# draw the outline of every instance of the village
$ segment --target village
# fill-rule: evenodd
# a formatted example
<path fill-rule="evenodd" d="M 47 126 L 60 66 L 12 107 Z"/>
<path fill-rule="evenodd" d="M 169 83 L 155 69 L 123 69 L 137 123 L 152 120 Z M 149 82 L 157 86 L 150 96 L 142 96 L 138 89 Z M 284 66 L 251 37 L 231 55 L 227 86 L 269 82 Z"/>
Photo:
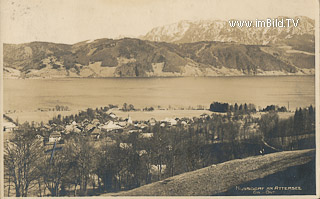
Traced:
<path fill-rule="evenodd" d="M 60 116 L 51 120 L 48 124 L 38 123 L 33 123 L 33 127 L 38 131 L 37 138 L 43 140 L 44 145 L 51 145 L 56 142 L 56 143 L 63 144 L 65 139 L 69 139 L 70 135 L 75 136 L 86 135 L 90 136 L 93 140 L 106 139 L 112 142 L 114 135 L 120 135 L 124 136 L 133 133 L 138 133 L 140 138 L 149 138 L 153 137 L 152 128 L 157 125 L 162 128 L 174 128 L 178 126 L 185 128 L 196 120 L 205 120 L 210 118 L 210 115 L 204 113 L 200 115 L 200 118 L 193 117 L 193 118 L 188 117 L 180 118 L 168 118 L 158 121 L 154 118 L 152 118 L 146 121 L 131 120 L 130 111 L 127 118 L 118 117 L 112 110 L 104 111 L 100 112 L 96 110 L 93 120 L 85 119 L 81 121 L 72 120 L 74 121 L 63 122 L 59 121 Z M 17 128 L 17 125 L 11 118 L 5 117 L 3 125 L 3 132 L 9 133 L 13 131 Z M 252 124 L 249 128 L 251 136 L 255 134 L 258 128 L 258 124 Z M 218 135 L 215 135 L 215 144 L 219 141 Z M 126 143 L 121 143 L 120 147 L 129 145 Z M 103 123 L 101 117 L 104 117 L 103 121 L 108 120 Z M 239 139 L 244 137 L 239 134 Z M 106 108 L 101 108 L 101 110 L 106 110 Z M 223 122 L 227 122 L 226 118 Z M 45 132 L 51 132 L 49 133 L 43 133 Z M 246 139 L 249 138 L 247 135 Z M 241 122 L 239 122 L 242 126 Z"/>
<path fill-rule="evenodd" d="M 217 103 L 213 103 L 210 107 L 211 114 L 204 113 L 197 117 L 167 118 L 160 120 L 153 118 L 146 120 L 136 120 L 130 116 L 135 110 L 120 109 L 110 106 L 93 109 L 89 108 L 74 115 L 53 117 L 48 123 L 36 122 L 18 124 L 10 118 L 5 115 L 3 129 L 6 146 L 9 153 L 11 147 L 16 148 L 19 135 L 26 136 L 24 141 L 36 146 L 33 150 L 38 150 L 39 161 L 38 166 L 51 174 L 43 173 L 41 177 L 46 188 L 41 187 L 42 191 L 34 190 L 35 194 L 41 195 L 48 194 L 53 196 L 62 195 L 89 195 L 91 190 L 95 192 L 110 192 L 130 189 L 154 182 L 189 171 L 191 171 L 236 158 L 240 158 L 279 151 L 276 147 L 269 146 L 279 142 L 282 149 L 292 150 L 302 148 L 311 147 L 314 139 L 313 111 L 312 105 L 307 109 L 300 110 L 302 115 L 307 115 L 305 127 L 301 132 L 277 132 L 284 125 L 294 125 L 291 119 L 282 119 L 280 123 L 275 121 L 279 121 L 278 108 L 257 113 L 262 115 L 258 117 L 254 105 L 232 105 Z M 128 117 L 119 117 L 114 113 L 120 111 Z M 62 168 L 70 168 L 64 171 L 54 169 L 57 165 Z M 13 174 L 8 171 L 7 178 L 11 179 Z M 271 127 L 275 124 L 279 124 L 279 127 Z M 295 111 L 295 117 L 300 112 Z M 57 187 L 55 191 L 51 187 Z M 79 171 L 75 173 L 71 170 Z M 77 181 L 72 181 L 73 177 Z M 301 144 L 297 145 L 298 140 Z M 48 174 L 51 178 L 47 179 Z"/>

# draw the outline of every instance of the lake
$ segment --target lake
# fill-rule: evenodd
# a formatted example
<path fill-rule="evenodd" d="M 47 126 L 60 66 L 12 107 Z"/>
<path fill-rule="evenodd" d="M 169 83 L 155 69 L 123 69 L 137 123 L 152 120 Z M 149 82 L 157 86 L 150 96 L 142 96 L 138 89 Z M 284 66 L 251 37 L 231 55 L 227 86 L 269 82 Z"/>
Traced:
<path fill-rule="evenodd" d="M 293 110 L 297 107 L 305 107 L 315 103 L 315 76 L 277 76 L 275 77 L 194 77 L 172 78 L 106 78 L 102 79 L 84 78 L 52 79 L 4 79 L 4 111 L 12 110 L 23 111 L 31 111 L 41 108 L 52 108 L 58 105 L 68 106 L 71 110 L 101 107 L 110 104 L 117 104 L 121 107 L 123 103 L 133 104 L 136 108 L 142 108 L 147 106 L 176 107 L 197 107 L 197 105 L 202 105 L 208 108 L 211 102 L 216 101 L 232 103 L 252 103 L 260 107 L 265 107 L 266 105 L 275 104 L 281 106 L 287 106 L 289 101 L 290 109 Z"/>

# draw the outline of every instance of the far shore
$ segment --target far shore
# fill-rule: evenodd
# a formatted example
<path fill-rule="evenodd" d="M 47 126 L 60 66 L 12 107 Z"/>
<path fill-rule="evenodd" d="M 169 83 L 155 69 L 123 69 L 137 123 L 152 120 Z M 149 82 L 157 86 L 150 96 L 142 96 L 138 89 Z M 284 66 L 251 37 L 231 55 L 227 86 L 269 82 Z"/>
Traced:
<path fill-rule="evenodd" d="M 181 118 L 185 117 L 189 118 L 196 117 L 200 117 L 200 115 L 205 114 L 211 115 L 213 112 L 206 110 L 165 110 L 143 111 L 133 111 L 125 112 L 118 109 L 112 109 L 108 111 L 108 113 L 113 112 L 117 116 L 122 118 L 126 118 L 130 116 L 132 120 L 148 120 L 152 118 L 159 120 L 163 120 L 166 118 Z M 59 115 L 66 116 L 79 113 L 82 110 L 73 110 L 69 111 L 43 111 L 45 112 L 37 111 L 27 111 L 5 114 L 11 118 L 15 121 L 18 119 L 19 123 L 30 122 L 34 121 L 39 123 L 42 122 L 47 123 L 51 119 Z"/>
<path fill-rule="evenodd" d="M 222 113 L 212 112 L 206 109 L 204 110 L 190 110 L 184 109 L 186 110 L 174 109 L 157 109 L 153 111 L 141 111 L 143 110 L 135 111 L 130 111 L 126 112 L 119 109 L 111 109 L 106 112 L 110 113 L 113 112 L 116 116 L 124 119 L 130 116 L 132 120 L 141 121 L 146 121 L 152 118 L 158 121 L 163 120 L 167 118 L 186 118 L 201 117 L 202 114 L 212 115 L 213 113 L 218 114 L 226 114 Z M 16 121 L 17 119 L 19 123 L 30 122 L 34 121 L 38 123 L 42 122 L 46 123 L 54 117 L 57 117 L 60 113 L 61 117 L 78 114 L 81 110 L 70 110 L 68 111 L 27 111 L 11 113 L 7 113 L 6 115 Z M 282 119 L 286 119 L 294 115 L 294 112 L 278 112 L 279 118 Z M 266 112 L 258 112 L 251 115 L 254 117 L 259 118 Z"/>
<path fill-rule="evenodd" d="M 32 77 L 24 78 L 13 76 L 12 77 L 8 76 L 4 76 L 5 81 L 6 80 L 12 80 L 16 79 L 23 80 L 51 80 L 72 79 L 125 79 L 144 78 L 149 79 L 156 78 L 205 78 L 209 78 L 238 77 L 278 77 L 295 76 L 299 77 L 300 76 L 315 76 L 315 74 L 283 74 L 279 73 L 269 74 L 265 74 L 261 73 L 263 74 L 249 75 L 244 74 L 240 75 L 233 75 L 235 74 L 227 75 L 223 75 L 193 76 L 181 76 L 177 75 L 167 76 L 153 76 L 125 77 L 115 76 L 101 77 L 97 76 L 93 77 L 87 76 L 89 77 L 81 76 L 67 76 L 37 77 Z"/>

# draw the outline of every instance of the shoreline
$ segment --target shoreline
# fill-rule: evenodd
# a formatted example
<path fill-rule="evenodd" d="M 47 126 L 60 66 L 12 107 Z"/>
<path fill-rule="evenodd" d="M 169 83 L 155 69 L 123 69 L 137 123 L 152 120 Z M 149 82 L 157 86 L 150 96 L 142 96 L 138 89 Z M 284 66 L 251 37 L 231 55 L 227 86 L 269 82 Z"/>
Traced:
<path fill-rule="evenodd" d="M 34 77 L 30 78 L 12 77 L 7 77 L 4 75 L 3 79 L 6 80 L 18 79 L 21 80 L 30 80 L 28 79 L 35 80 L 50 80 L 71 79 L 137 79 L 156 79 L 177 78 L 222 78 L 229 77 L 233 78 L 240 77 L 246 78 L 259 77 L 300 77 L 311 76 L 315 77 L 315 74 L 276 74 L 272 75 L 266 74 L 248 75 L 242 74 L 244 75 L 219 75 L 213 76 L 215 75 L 209 76 L 211 75 L 199 76 L 196 75 L 192 76 L 154 76 L 124 77 L 113 76 L 107 77 L 87 77 L 77 76 L 79 77 L 72 76 L 74 77 L 68 76 L 48 77 Z"/>
<path fill-rule="evenodd" d="M 153 118 L 158 121 L 164 120 L 167 118 L 191 118 L 195 117 L 199 118 L 203 114 L 211 115 L 212 114 L 227 114 L 225 113 L 213 112 L 207 109 L 201 110 L 193 110 L 183 109 L 185 110 L 177 109 L 166 109 L 164 110 L 156 109 L 153 111 L 122 111 L 118 109 L 111 109 L 106 112 L 109 113 L 114 113 L 118 117 L 124 119 L 130 117 L 135 121 L 147 121 Z M 60 111 L 21 111 L 13 113 L 9 113 L 5 114 L 7 116 L 14 120 L 14 121 L 18 119 L 19 123 L 30 122 L 35 122 L 39 123 L 42 122 L 46 123 L 54 117 L 56 117 L 60 114 L 63 117 L 77 114 L 85 109 L 78 110 Z M 289 112 L 277 112 L 280 119 L 286 119 L 294 115 L 294 110 Z M 262 115 L 268 112 L 259 112 L 252 113 L 252 117 L 256 118 L 260 118 Z"/>

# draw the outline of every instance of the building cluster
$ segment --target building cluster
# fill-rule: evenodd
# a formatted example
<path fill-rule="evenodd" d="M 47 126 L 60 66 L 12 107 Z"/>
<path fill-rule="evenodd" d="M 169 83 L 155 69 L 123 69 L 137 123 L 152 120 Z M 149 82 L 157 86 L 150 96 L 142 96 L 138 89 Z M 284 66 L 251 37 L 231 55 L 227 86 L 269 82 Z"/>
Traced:
<path fill-rule="evenodd" d="M 80 122 L 73 121 L 65 125 L 51 124 L 44 125 L 43 128 L 46 128 L 49 132 L 51 128 L 51 132 L 48 137 L 43 137 L 45 144 L 51 144 L 55 142 L 63 143 L 65 137 L 73 136 L 79 134 L 85 135 L 89 135 L 94 140 L 98 140 L 102 138 L 112 140 L 112 135 L 127 135 L 133 133 L 139 133 L 139 138 L 149 138 L 153 137 L 153 133 L 149 132 L 151 127 L 155 126 L 157 123 L 162 128 L 167 127 L 167 128 L 175 126 L 179 124 L 185 127 L 193 119 L 165 118 L 164 120 L 158 121 L 153 118 L 146 121 L 133 121 L 129 115 L 124 119 L 118 117 L 112 112 L 108 114 L 111 119 L 103 123 L 98 120 L 100 119 L 94 119 L 90 121 L 87 118 Z"/>

